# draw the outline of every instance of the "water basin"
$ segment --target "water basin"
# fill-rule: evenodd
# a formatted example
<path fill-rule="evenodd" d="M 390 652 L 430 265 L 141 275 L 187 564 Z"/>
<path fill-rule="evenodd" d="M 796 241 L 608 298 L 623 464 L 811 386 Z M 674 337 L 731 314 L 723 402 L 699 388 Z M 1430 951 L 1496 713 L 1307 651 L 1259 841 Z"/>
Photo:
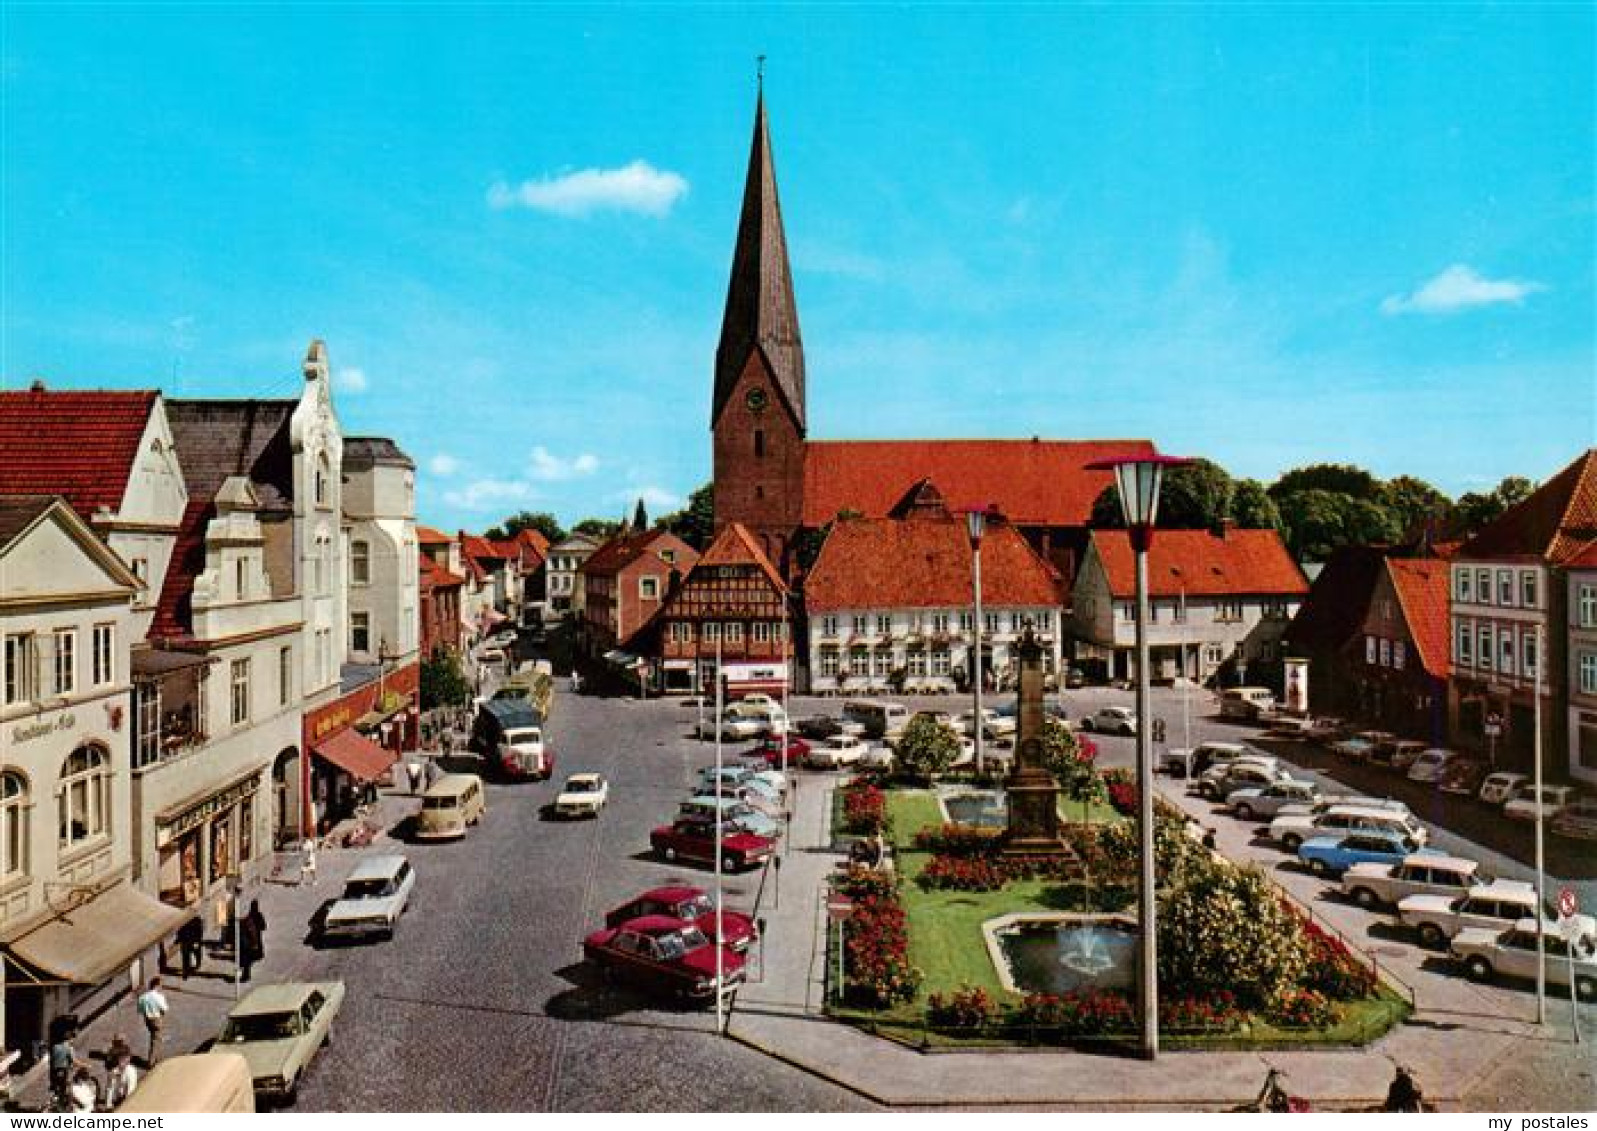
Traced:
<path fill-rule="evenodd" d="M 1010 915 L 983 924 L 991 955 L 1003 984 L 1014 992 L 1062 994 L 1083 990 L 1132 989 L 1135 984 L 1138 935 L 1136 920 L 1124 915 L 1076 914 L 1063 913 L 1056 915 Z"/>
<path fill-rule="evenodd" d="M 987 828 L 1004 828 L 1007 824 L 1007 806 L 1005 794 L 1001 791 L 991 790 L 964 790 L 939 794 L 939 801 L 948 822 Z"/>

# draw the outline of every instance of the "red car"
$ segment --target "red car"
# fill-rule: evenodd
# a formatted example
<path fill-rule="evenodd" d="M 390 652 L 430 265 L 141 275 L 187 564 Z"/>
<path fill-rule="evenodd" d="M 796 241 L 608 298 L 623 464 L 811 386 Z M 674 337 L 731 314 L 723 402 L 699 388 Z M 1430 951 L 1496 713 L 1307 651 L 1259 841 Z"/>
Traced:
<path fill-rule="evenodd" d="M 744 757 L 750 759 L 763 759 L 768 766 L 780 769 L 783 763 L 782 739 L 775 736 L 768 736 L 757 745 L 744 753 Z M 801 738 L 790 735 L 786 737 L 787 750 L 786 761 L 790 767 L 801 764 L 810 751 L 810 743 Z"/>
<path fill-rule="evenodd" d="M 709 1001 L 716 996 L 717 947 L 696 924 L 667 916 L 651 915 L 630 920 L 618 927 L 606 927 L 587 936 L 583 944 L 584 958 L 598 967 L 606 977 L 623 978 L 688 1000 Z M 728 947 L 719 947 L 722 990 L 744 981 L 744 958 Z"/>
<path fill-rule="evenodd" d="M 667 861 L 682 859 L 715 864 L 715 823 L 699 819 L 682 819 L 669 826 L 656 827 L 650 834 L 651 847 Z M 773 839 L 744 832 L 729 832 L 723 836 L 722 855 L 724 866 L 729 870 L 735 871 L 760 865 L 771 857 L 775 843 Z"/>
<path fill-rule="evenodd" d="M 624 905 L 609 912 L 605 919 L 606 927 L 619 927 L 631 920 L 647 916 L 663 916 L 694 923 L 711 939 L 715 940 L 716 915 L 713 900 L 704 890 L 691 886 L 677 885 L 656 888 L 643 893 Z M 745 952 L 757 936 L 757 928 L 749 915 L 723 908 L 721 942 L 736 951 Z"/>

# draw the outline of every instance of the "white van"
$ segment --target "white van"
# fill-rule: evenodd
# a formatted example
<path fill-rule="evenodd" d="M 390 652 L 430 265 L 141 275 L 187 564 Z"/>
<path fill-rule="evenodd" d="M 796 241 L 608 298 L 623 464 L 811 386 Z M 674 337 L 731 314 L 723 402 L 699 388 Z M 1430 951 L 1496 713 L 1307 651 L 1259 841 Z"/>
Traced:
<path fill-rule="evenodd" d="M 1223 692 L 1220 704 L 1220 718 L 1248 721 L 1256 721 L 1262 714 L 1275 710 L 1276 702 L 1273 692 L 1266 687 L 1236 687 Z"/>
<path fill-rule="evenodd" d="M 448 774 L 441 778 L 424 793 L 414 833 L 417 839 L 464 838 L 468 827 L 477 823 L 486 812 L 482 780 L 476 774 Z"/>
<path fill-rule="evenodd" d="M 882 739 L 899 733 L 906 727 L 912 714 L 903 704 L 874 700 L 851 700 L 844 703 L 843 712 L 844 718 L 858 723 L 865 728 L 865 737 Z"/>

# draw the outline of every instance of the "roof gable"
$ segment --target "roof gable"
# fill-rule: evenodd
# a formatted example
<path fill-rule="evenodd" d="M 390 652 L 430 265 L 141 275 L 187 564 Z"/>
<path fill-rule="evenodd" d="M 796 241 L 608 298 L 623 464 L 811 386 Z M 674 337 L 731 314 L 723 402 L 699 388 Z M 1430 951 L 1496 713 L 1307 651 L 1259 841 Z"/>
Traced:
<path fill-rule="evenodd" d="M 1067 441 L 1061 440 L 932 440 L 810 441 L 805 450 L 804 525 L 818 528 L 849 509 L 874 519 L 888 514 L 927 480 L 935 481 L 935 489 L 958 506 L 995 504 L 1012 522 L 1025 526 L 1086 526 L 1097 496 L 1113 484 L 1113 472 L 1087 469 L 1088 463 L 1120 456 L 1153 453 L 1154 445 L 1148 440 Z"/>
<path fill-rule="evenodd" d="M 0 496 L 0 573 L 7 579 L 0 600 L 70 596 L 122 590 L 125 600 L 144 587 L 115 552 L 106 545 L 62 497 L 29 495 L 25 496 Z"/>
<path fill-rule="evenodd" d="M 1148 573 L 1149 593 L 1151 597 L 1270 595 L 1290 596 L 1308 593 L 1309 585 L 1275 530 L 1227 529 L 1219 534 L 1206 530 L 1157 530 L 1150 549 Z M 1091 539 L 1113 597 L 1129 598 L 1135 595 L 1135 556 L 1126 530 L 1092 530 Z"/>
<path fill-rule="evenodd" d="M 28 390 L 0 392 L 0 492 L 11 494 L 59 494 L 86 520 L 101 508 L 119 512 L 152 408 L 160 394 L 156 391 L 52 390 L 36 387 Z"/>
<path fill-rule="evenodd" d="M 1582 549 L 1587 542 L 1597 538 L 1597 449 L 1592 447 L 1529 496 L 1506 511 L 1463 545 L 1456 555 L 1459 559 L 1533 558 L 1555 563 Z"/>
<path fill-rule="evenodd" d="M 682 540 L 664 529 L 657 528 L 636 533 L 623 532 L 606 541 L 579 568 L 584 575 L 606 575 L 618 573 L 647 555 L 659 556 L 663 551 L 671 551 L 676 561 L 669 563 L 660 558 L 660 564 L 686 572 L 698 559 L 698 555 Z"/>
<path fill-rule="evenodd" d="M 722 529 L 700 557 L 695 565 L 695 569 L 717 565 L 755 565 L 779 592 L 786 593 L 786 587 L 779 574 L 750 533 L 741 523 L 729 522 Z"/>
<path fill-rule="evenodd" d="M 1386 566 L 1392 587 L 1425 670 L 1436 679 L 1447 679 L 1450 668 L 1450 570 L 1447 562 L 1435 559 L 1394 559 L 1387 559 Z"/>

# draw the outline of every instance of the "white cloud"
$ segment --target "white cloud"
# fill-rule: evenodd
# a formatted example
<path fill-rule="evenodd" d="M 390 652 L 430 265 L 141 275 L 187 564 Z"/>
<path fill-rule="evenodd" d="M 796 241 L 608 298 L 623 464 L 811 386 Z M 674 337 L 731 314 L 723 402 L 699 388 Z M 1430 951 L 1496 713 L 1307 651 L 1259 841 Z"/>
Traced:
<path fill-rule="evenodd" d="M 598 458 L 590 453 L 582 453 L 571 459 L 566 459 L 556 456 L 541 445 L 534 447 L 529 458 L 529 474 L 532 479 L 540 481 L 560 481 L 591 474 L 599 468 Z"/>
<path fill-rule="evenodd" d="M 458 489 L 445 492 L 443 498 L 448 505 L 469 511 L 480 511 L 495 507 L 522 505 L 535 501 L 539 494 L 537 487 L 527 480 L 484 478 L 475 480 Z"/>
<path fill-rule="evenodd" d="M 1545 290 L 1545 285 L 1534 281 L 1511 279 L 1487 279 L 1465 264 L 1452 264 L 1409 295 L 1391 295 L 1382 301 L 1380 309 L 1386 315 L 1417 313 L 1445 314 L 1476 307 L 1501 304 L 1521 305 L 1528 295 Z"/>
<path fill-rule="evenodd" d="M 814 273 L 833 275 L 869 281 L 879 280 L 886 275 L 886 265 L 882 260 L 848 248 L 807 241 L 794 247 L 794 261 L 799 270 Z"/>
<path fill-rule="evenodd" d="M 680 507 L 684 501 L 682 497 L 666 488 L 655 485 L 644 485 L 626 488 L 610 493 L 607 497 L 611 502 L 634 503 L 641 498 L 651 511 L 663 511 Z"/>
<path fill-rule="evenodd" d="M 447 477 L 455 474 L 460 468 L 460 462 L 454 457 L 446 453 L 438 453 L 431 458 L 428 463 L 428 469 L 431 474 L 441 477 Z"/>
<path fill-rule="evenodd" d="M 335 388 L 339 391 L 350 394 L 360 394 L 366 392 L 369 387 L 369 379 L 362 369 L 355 367 L 346 367 L 335 370 L 333 379 Z"/>
<path fill-rule="evenodd" d="M 600 210 L 634 212 L 655 216 L 665 216 L 677 201 L 689 191 L 689 182 L 677 173 L 658 169 L 640 158 L 627 165 L 611 169 L 589 168 L 522 182 L 513 186 L 504 181 L 495 182 L 487 193 L 489 206 L 500 210 L 519 206 L 569 217 L 581 217 Z"/>

